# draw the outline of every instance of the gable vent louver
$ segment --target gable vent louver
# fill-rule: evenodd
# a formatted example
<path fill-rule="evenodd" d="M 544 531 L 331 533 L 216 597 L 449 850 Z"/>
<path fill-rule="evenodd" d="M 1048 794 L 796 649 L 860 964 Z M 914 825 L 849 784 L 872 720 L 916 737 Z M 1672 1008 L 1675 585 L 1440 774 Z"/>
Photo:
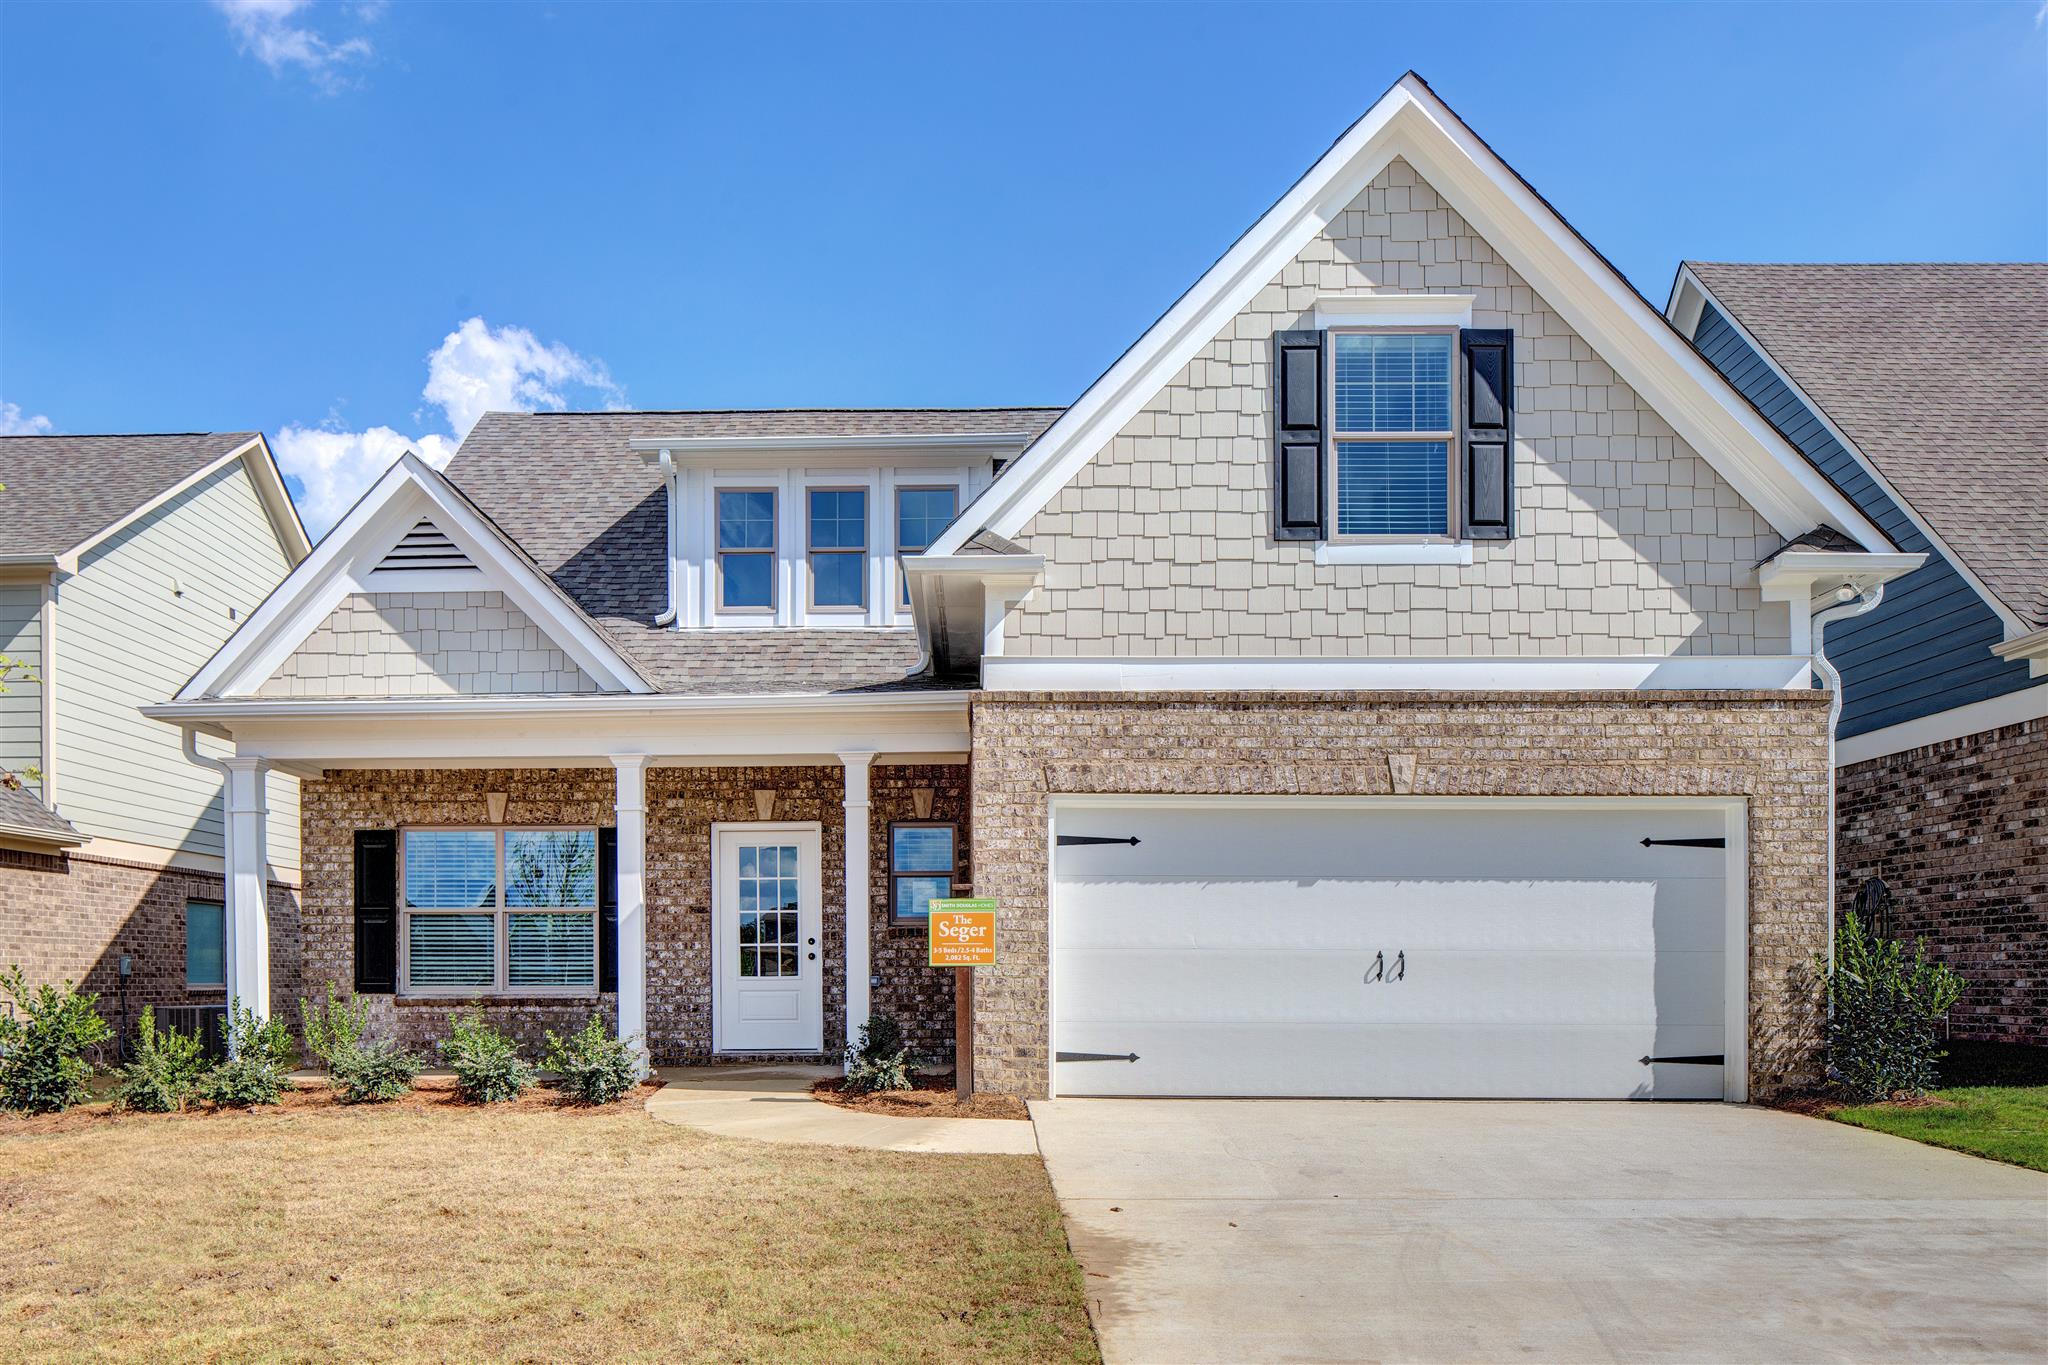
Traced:
<path fill-rule="evenodd" d="M 466 553 L 428 519 L 421 519 L 376 566 L 377 571 L 450 571 L 475 569 L 475 565 Z"/>

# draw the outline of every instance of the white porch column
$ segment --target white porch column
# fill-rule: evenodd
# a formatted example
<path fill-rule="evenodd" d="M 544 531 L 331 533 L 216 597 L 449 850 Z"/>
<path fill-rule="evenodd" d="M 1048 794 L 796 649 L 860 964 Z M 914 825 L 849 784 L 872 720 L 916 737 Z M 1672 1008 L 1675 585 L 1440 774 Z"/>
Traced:
<path fill-rule="evenodd" d="M 645 792 L 646 755 L 615 755 L 616 783 L 617 870 L 618 1032 L 622 1039 L 638 1036 L 642 1071 L 647 1070 L 648 1052 L 646 1037 L 646 904 L 645 893 L 646 837 Z"/>
<path fill-rule="evenodd" d="M 848 751 L 837 754 L 844 767 L 844 791 L 846 1042 L 852 1044 L 868 1021 L 871 1007 L 870 900 L 870 813 L 869 790 L 870 766 L 875 756 L 872 751 Z"/>
<path fill-rule="evenodd" d="M 267 904 L 265 766 L 260 758 L 236 755 L 220 760 L 224 769 L 223 808 L 225 916 L 227 941 L 226 984 L 229 1001 L 239 1001 L 262 1020 L 271 1014 Z"/>

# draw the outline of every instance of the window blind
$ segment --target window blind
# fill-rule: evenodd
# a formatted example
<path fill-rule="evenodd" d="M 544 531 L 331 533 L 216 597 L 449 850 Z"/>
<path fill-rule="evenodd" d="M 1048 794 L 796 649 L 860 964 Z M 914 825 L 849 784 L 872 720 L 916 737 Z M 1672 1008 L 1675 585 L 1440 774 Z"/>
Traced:
<path fill-rule="evenodd" d="M 1393 535 L 1442 535 L 1447 533 L 1447 485 L 1449 452 L 1447 443 L 1439 441 L 1339 442 L 1337 453 L 1337 534 L 1348 536 Z"/>

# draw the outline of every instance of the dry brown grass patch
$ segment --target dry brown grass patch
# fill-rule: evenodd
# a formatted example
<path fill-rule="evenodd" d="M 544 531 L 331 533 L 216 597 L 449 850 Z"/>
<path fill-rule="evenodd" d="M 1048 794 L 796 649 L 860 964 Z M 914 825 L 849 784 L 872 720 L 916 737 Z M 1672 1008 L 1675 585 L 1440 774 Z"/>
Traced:
<path fill-rule="evenodd" d="M 1030 1116 L 1023 1100 L 1013 1095 L 977 1092 L 966 1105 L 958 1104 L 950 1073 L 937 1076 L 916 1076 L 914 1089 L 856 1093 L 845 1091 L 840 1078 L 825 1078 L 814 1083 L 813 1094 L 818 1100 L 845 1108 L 896 1116 L 1023 1120 Z"/>

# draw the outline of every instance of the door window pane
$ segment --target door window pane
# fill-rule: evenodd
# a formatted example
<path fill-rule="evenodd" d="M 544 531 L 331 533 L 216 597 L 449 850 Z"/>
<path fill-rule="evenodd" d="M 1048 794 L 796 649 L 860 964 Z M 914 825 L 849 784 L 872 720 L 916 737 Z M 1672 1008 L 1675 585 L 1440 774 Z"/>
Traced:
<path fill-rule="evenodd" d="M 737 851 L 739 872 L 735 889 L 739 906 L 737 938 L 738 974 L 744 978 L 769 978 L 799 975 L 796 947 L 801 934 L 799 866 L 796 847 L 783 845 L 741 845 Z"/>
<path fill-rule="evenodd" d="M 185 943 L 187 985 L 193 987 L 225 986 L 224 906 L 220 903 L 189 901 L 186 906 Z"/>
<path fill-rule="evenodd" d="M 410 830 L 404 835 L 405 903 L 412 908 L 467 908 L 496 905 L 496 832 L 489 830 Z"/>
<path fill-rule="evenodd" d="M 460 987 L 489 987 L 495 984 L 495 914 L 415 914 L 408 918 L 409 981 L 414 987 L 433 988 Z"/>

